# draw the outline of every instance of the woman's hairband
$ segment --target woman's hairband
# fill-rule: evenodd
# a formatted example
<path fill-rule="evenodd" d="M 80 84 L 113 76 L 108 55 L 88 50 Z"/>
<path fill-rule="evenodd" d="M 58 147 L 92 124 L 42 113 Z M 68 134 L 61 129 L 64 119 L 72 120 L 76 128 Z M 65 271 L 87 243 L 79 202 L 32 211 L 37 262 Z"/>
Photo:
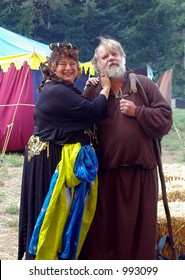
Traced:
<path fill-rule="evenodd" d="M 53 49 L 57 47 L 63 49 L 74 50 L 78 50 L 78 48 L 74 45 L 73 45 L 70 43 L 65 43 L 67 44 L 61 43 L 51 43 L 49 46 L 49 47 L 52 51 L 55 50 Z"/>

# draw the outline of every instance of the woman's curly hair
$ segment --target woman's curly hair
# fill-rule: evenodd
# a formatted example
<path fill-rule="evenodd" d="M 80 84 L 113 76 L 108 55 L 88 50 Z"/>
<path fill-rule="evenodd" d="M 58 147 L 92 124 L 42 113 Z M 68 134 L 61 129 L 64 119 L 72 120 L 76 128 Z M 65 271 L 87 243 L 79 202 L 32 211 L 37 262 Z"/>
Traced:
<path fill-rule="evenodd" d="M 61 78 L 57 77 L 53 70 L 54 67 L 57 67 L 61 59 L 62 58 L 66 57 L 74 59 L 78 64 L 78 69 L 79 75 L 80 77 L 81 71 L 78 59 L 78 55 L 79 51 L 78 48 L 70 43 L 66 44 L 60 43 L 51 43 L 49 46 L 52 52 L 51 51 L 50 57 L 47 57 L 47 60 L 43 63 L 41 63 L 40 68 L 42 72 L 43 76 L 43 80 L 41 84 L 38 89 L 39 91 L 39 93 L 47 80 L 50 80 L 58 82 L 64 82 Z"/>

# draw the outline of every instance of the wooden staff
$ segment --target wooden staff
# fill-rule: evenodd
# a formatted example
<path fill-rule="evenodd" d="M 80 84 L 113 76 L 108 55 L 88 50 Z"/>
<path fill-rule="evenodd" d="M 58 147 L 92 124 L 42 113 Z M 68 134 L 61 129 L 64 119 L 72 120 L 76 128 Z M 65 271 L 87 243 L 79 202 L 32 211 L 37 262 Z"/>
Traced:
<path fill-rule="evenodd" d="M 175 244 L 172 226 L 171 214 L 170 213 L 168 202 L 167 194 L 166 189 L 165 178 L 162 165 L 161 156 L 161 149 L 159 139 L 154 139 L 154 145 L 157 162 L 160 180 L 161 181 L 162 197 L 167 220 L 169 235 L 170 243 L 173 253 L 174 259 L 177 260 L 178 260 L 178 251 Z M 143 100 L 146 107 L 150 107 L 146 94 L 141 84 L 136 75 L 134 75 L 137 83 L 141 90 L 140 91 L 142 95 Z M 132 74 L 132 80 L 133 78 L 133 72 Z M 133 84 L 133 79 L 132 82 Z"/>

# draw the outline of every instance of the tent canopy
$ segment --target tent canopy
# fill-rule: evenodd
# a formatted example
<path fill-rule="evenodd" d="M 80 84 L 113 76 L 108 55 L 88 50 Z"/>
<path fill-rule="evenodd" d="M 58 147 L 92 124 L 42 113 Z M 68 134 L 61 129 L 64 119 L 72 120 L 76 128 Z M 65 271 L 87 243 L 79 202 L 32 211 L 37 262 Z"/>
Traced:
<path fill-rule="evenodd" d="M 29 66 L 33 70 L 38 70 L 41 62 L 45 61 L 47 56 L 49 56 L 51 51 L 48 45 L 39 42 L 28 38 L 13 32 L 0 27 L 0 65 L 3 72 L 7 72 L 11 64 L 14 64 L 17 70 L 18 70 L 22 67 L 25 60 Z M 90 74 L 93 75 L 95 74 L 94 69 L 90 61 L 83 63 L 80 62 L 80 66 L 83 70 L 86 73 L 90 71 Z"/>
<path fill-rule="evenodd" d="M 45 57 L 45 56 L 50 54 L 50 50 L 48 45 L 41 43 L 23 36 L 0 27 L 0 46 L 1 44 L 0 53 L 0 57 L 9 56 L 10 54 L 13 56 L 24 54 L 32 53 L 34 52 L 41 55 Z"/>

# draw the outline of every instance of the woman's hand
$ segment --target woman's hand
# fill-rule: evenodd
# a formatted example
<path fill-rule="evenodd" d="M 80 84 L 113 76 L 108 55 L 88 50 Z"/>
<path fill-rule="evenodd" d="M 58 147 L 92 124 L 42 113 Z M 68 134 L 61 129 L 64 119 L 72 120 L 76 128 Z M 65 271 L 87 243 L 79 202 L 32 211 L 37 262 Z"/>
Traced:
<path fill-rule="evenodd" d="M 101 68 L 100 74 L 100 78 L 102 89 L 100 93 L 100 94 L 104 94 L 107 99 L 108 99 L 110 90 L 111 88 L 111 83 L 106 71 L 102 69 Z"/>
<path fill-rule="evenodd" d="M 105 89 L 110 90 L 111 86 L 111 83 L 106 71 L 102 69 L 100 72 L 100 78 L 102 89 Z"/>
<path fill-rule="evenodd" d="M 86 82 L 85 86 L 87 86 L 91 84 L 93 85 L 97 85 L 99 83 L 100 79 L 99 77 L 90 77 Z"/>

